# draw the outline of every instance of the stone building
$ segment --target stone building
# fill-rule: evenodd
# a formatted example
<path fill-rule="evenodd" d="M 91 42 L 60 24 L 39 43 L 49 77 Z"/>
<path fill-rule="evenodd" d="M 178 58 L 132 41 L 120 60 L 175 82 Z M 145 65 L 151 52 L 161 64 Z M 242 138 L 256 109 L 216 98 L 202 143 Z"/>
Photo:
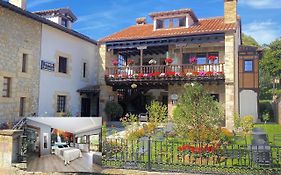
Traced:
<path fill-rule="evenodd" d="M 47 10 L 32 13 L 26 10 L 26 0 L 11 0 L 8 2 L 4 1 L 0 1 L 0 22 L 1 26 L 0 33 L 0 90 L 0 115 L 1 121 L 11 121 L 16 117 L 36 115 L 43 116 L 57 116 L 61 115 L 78 116 L 99 116 L 98 100 L 99 94 L 99 89 L 97 85 L 98 63 L 98 50 L 96 41 L 72 29 L 72 25 L 77 19 L 70 9 L 66 8 Z"/>
<path fill-rule="evenodd" d="M 29 115 L 33 113 L 37 113 L 38 107 L 39 81 L 39 60 L 41 49 L 41 36 L 42 26 L 40 22 L 25 16 L 21 14 L 23 10 L 4 2 L 0 1 L 0 74 L 0 120 L 7 120 L 5 119 L 13 120 L 14 117 Z"/>
<path fill-rule="evenodd" d="M 151 100 L 156 100 L 168 105 L 169 116 L 171 115 L 183 88 L 183 85 L 187 83 L 198 82 L 202 83 L 207 90 L 213 97 L 224 105 L 225 109 L 225 126 L 231 129 L 233 126 L 233 116 L 235 112 L 245 115 L 251 114 L 257 119 L 257 83 L 246 85 L 239 82 L 240 78 L 239 71 L 240 67 L 247 80 L 255 79 L 254 83 L 259 81 L 257 76 L 246 76 L 250 73 L 257 72 L 257 67 L 254 67 L 255 52 L 249 52 L 245 51 L 243 55 L 245 59 L 248 53 L 250 53 L 246 60 L 241 59 L 241 65 L 239 65 L 239 47 L 242 43 L 241 38 L 241 23 L 240 18 L 237 13 L 237 0 L 224 0 L 224 16 L 199 19 L 191 9 L 185 9 L 153 13 L 149 14 L 154 24 L 147 24 L 146 18 L 138 18 L 135 25 L 127 28 L 104 38 L 100 40 L 100 55 L 102 64 L 99 78 L 101 87 L 100 106 L 103 109 L 107 101 L 112 100 L 118 101 L 124 107 L 125 111 L 135 113 L 146 112 L 145 107 Z M 239 103 L 239 93 L 243 92 L 243 88 L 256 89 L 248 94 L 252 99 L 243 98 Z M 252 108 L 245 111 L 240 106 L 251 102 Z"/>

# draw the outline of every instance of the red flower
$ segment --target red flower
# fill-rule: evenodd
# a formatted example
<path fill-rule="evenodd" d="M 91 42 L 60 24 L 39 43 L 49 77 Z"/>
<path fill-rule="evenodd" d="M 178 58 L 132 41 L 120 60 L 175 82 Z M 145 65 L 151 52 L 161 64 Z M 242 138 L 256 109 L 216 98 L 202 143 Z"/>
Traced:
<path fill-rule="evenodd" d="M 112 65 L 117 66 L 118 64 L 118 60 L 116 59 L 112 61 Z"/>
<path fill-rule="evenodd" d="M 213 55 L 209 55 L 211 56 L 208 56 L 208 60 L 211 60 L 209 61 L 214 62 L 218 57 Z"/>
<path fill-rule="evenodd" d="M 204 74 L 207 76 L 212 76 L 214 73 L 215 72 L 209 71 Z"/>
<path fill-rule="evenodd" d="M 171 58 L 166 58 L 165 61 L 167 64 L 171 64 L 173 61 L 173 59 Z"/>
<path fill-rule="evenodd" d="M 127 63 L 129 65 L 133 65 L 134 64 L 134 60 L 128 60 Z"/>
<path fill-rule="evenodd" d="M 156 77 L 160 75 L 162 73 L 158 72 L 154 72 L 153 74 L 152 72 L 152 76 Z"/>
<path fill-rule="evenodd" d="M 192 71 L 192 75 L 198 76 L 199 74 L 199 72 L 198 71 L 194 71 L 193 73 Z"/>
<path fill-rule="evenodd" d="M 139 77 L 141 78 L 145 75 L 143 73 L 139 73 L 138 76 Z"/>
<path fill-rule="evenodd" d="M 169 71 L 164 74 L 167 76 L 175 76 L 176 72 Z"/>

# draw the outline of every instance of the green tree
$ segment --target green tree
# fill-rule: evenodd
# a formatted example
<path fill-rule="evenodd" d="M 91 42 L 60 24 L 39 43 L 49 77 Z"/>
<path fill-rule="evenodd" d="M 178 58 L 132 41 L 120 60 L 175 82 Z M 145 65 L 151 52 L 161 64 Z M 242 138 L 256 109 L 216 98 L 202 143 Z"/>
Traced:
<path fill-rule="evenodd" d="M 173 118 L 175 125 L 175 130 L 178 136 L 200 143 L 207 142 L 217 139 L 220 129 L 223 124 L 224 115 L 222 106 L 217 102 L 206 92 L 201 84 L 197 83 L 193 85 L 186 85 L 183 93 L 179 99 L 179 102 L 173 112 Z"/>
<path fill-rule="evenodd" d="M 260 46 L 256 40 L 254 38 L 243 33 L 242 34 L 242 39 L 243 45 L 247 46 L 251 46 L 260 47 Z"/>
<path fill-rule="evenodd" d="M 260 62 L 260 81 L 261 95 L 261 99 L 267 99 L 274 94 L 276 95 L 280 95 L 281 94 L 281 90 L 280 83 L 278 84 L 272 84 L 274 83 L 273 79 L 281 79 L 281 40 L 280 38 L 267 45 L 264 49 L 264 51 L 263 56 Z M 274 89 L 272 88 L 275 87 Z"/>

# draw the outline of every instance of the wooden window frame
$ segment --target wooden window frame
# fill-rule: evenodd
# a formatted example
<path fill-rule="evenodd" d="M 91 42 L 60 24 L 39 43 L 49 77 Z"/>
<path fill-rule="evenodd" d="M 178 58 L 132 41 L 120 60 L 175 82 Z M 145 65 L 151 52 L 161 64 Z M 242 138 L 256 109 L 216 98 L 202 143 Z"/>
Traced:
<path fill-rule="evenodd" d="M 87 75 L 86 71 L 87 67 L 86 68 L 87 64 L 86 62 L 83 62 L 83 68 L 82 77 L 85 78 L 87 77 Z"/>
<path fill-rule="evenodd" d="M 26 97 L 20 97 L 20 103 L 19 116 L 22 117 L 24 116 L 25 112 L 26 101 Z"/>
<path fill-rule="evenodd" d="M 11 78 L 9 77 L 3 77 L 4 81 L 3 80 L 3 85 L 2 94 L 3 92 L 2 97 L 4 97 L 8 98 L 12 95 L 10 94 L 11 92 Z M 5 83 L 5 80 L 7 80 L 7 83 Z M 6 94 L 4 94 L 5 91 Z"/>
<path fill-rule="evenodd" d="M 60 73 L 67 74 L 68 70 L 67 71 L 68 62 L 68 58 L 61 56 L 59 56 L 58 65 L 58 72 Z M 65 60 L 65 64 L 63 65 L 61 64 L 64 64 L 60 61 Z"/>
<path fill-rule="evenodd" d="M 28 58 L 28 54 L 25 54 L 25 52 L 22 56 L 22 71 L 23 73 L 27 73 L 27 66 Z"/>
<path fill-rule="evenodd" d="M 58 95 L 57 98 L 57 113 L 64 112 L 66 112 L 66 100 L 67 96 L 63 95 Z"/>
<path fill-rule="evenodd" d="M 252 59 L 244 59 L 243 62 L 243 72 L 246 73 L 253 73 L 254 71 L 254 66 L 255 68 L 254 64 L 254 60 Z M 245 70 L 245 66 L 246 64 L 244 63 L 248 61 L 251 61 L 252 63 L 252 67 L 251 71 L 247 71 Z"/>

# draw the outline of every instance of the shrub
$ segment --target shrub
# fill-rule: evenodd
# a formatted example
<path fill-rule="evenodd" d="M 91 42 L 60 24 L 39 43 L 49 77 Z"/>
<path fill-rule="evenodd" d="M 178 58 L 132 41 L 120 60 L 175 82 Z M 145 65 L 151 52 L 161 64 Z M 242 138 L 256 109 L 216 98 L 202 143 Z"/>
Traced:
<path fill-rule="evenodd" d="M 122 122 L 123 126 L 127 128 L 129 126 L 133 123 L 138 122 L 138 116 L 134 114 L 130 114 L 132 113 L 128 114 L 125 114 L 127 115 L 119 120 Z"/>
<path fill-rule="evenodd" d="M 234 127 L 235 131 L 237 131 L 241 125 L 240 123 L 241 121 L 240 122 L 240 118 L 238 114 L 239 113 L 234 113 Z"/>
<path fill-rule="evenodd" d="M 259 112 L 261 115 L 262 117 L 262 115 L 267 113 L 271 116 L 272 116 L 274 115 L 273 110 L 271 103 L 271 100 L 260 100 L 259 103 Z"/>
<path fill-rule="evenodd" d="M 145 132 L 144 128 L 139 128 L 141 129 L 138 129 L 129 133 L 127 137 L 129 140 L 136 140 L 140 138 L 145 136 Z"/>
<path fill-rule="evenodd" d="M 168 109 L 166 105 L 162 105 L 158 102 L 156 101 L 152 101 L 151 105 L 147 106 L 146 108 L 149 114 L 149 122 L 160 123 L 166 122 L 167 119 Z"/>
<path fill-rule="evenodd" d="M 253 128 L 253 116 L 244 116 L 241 120 L 241 126 L 244 133 L 247 134 L 251 132 Z"/>
<path fill-rule="evenodd" d="M 270 120 L 270 116 L 269 113 L 265 113 L 263 114 L 262 115 L 262 120 L 266 123 Z"/>
<path fill-rule="evenodd" d="M 193 85 L 186 85 L 183 93 L 179 99 L 179 102 L 173 112 L 173 120 L 175 124 L 175 130 L 178 136 L 190 139 L 191 136 L 192 141 L 199 142 L 207 142 L 218 138 L 219 136 L 218 132 L 223 124 L 223 120 L 224 116 L 222 106 L 217 102 L 206 92 L 201 84 L 197 83 Z"/>
<path fill-rule="evenodd" d="M 123 115 L 123 110 L 122 106 L 118 103 L 113 101 L 108 101 L 106 104 L 105 108 L 105 112 L 106 114 L 111 120 L 115 120 L 119 117 Z"/>

